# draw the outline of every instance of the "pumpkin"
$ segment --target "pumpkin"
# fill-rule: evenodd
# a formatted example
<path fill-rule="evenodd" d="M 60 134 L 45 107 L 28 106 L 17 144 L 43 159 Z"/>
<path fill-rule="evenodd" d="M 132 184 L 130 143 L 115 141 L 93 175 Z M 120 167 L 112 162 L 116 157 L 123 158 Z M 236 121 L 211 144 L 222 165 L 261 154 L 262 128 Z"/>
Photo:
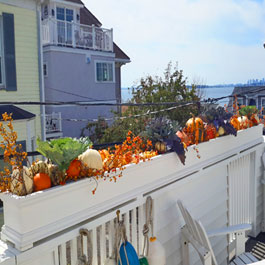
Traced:
<path fill-rule="evenodd" d="M 49 176 L 50 175 L 48 175 L 44 173 L 37 173 L 34 177 L 34 189 L 35 191 L 39 191 L 47 189 L 51 187 L 51 180 Z"/>
<path fill-rule="evenodd" d="M 164 142 L 158 141 L 157 143 L 156 141 L 155 148 L 159 153 L 165 153 L 166 151 L 166 144 Z"/>
<path fill-rule="evenodd" d="M 212 124 L 208 124 L 208 126 L 207 124 L 205 128 L 206 132 L 207 140 L 213 139 L 216 138 L 217 134 L 217 131 L 214 125 Z"/>
<path fill-rule="evenodd" d="M 11 177 L 11 182 L 10 191 L 14 194 L 22 196 L 29 194 L 33 192 L 33 175 L 31 170 L 25 166 L 23 166 L 22 173 L 22 178 L 21 180 L 20 174 L 20 170 L 17 168 L 13 170 Z M 25 185 L 24 186 L 22 182 L 24 182 Z"/>
<path fill-rule="evenodd" d="M 196 118 L 192 117 L 194 118 L 190 118 L 186 123 L 186 128 L 188 133 L 193 134 L 194 140 L 196 144 L 200 142 L 203 142 L 204 138 L 204 127 L 202 119 L 197 117 Z"/>
<path fill-rule="evenodd" d="M 237 117 L 232 117 L 230 121 L 231 124 L 237 131 L 240 130 L 240 123 Z"/>
<path fill-rule="evenodd" d="M 103 164 L 102 159 L 100 154 L 97 150 L 91 149 L 87 149 L 84 153 L 79 156 L 78 159 L 79 160 L 88 167 L 93 169 L 100 170 L 103 168 Z"/>
<path fill-rule="evenodd" d="M 245 129 L 249 127 L 249 118 L 248 120 L 247 116 L 240 116 L 242 117 L 238 117 L 238 120 L 240 124 L 240 129 Z"/>
<path fill-rule="evenodd" d="M 72 161 L 69 166 L 66 172 L 69 177 L 78 177 L 80 173 L 81 169 L 81 161 L 80 161 L 76 159 Z"/>

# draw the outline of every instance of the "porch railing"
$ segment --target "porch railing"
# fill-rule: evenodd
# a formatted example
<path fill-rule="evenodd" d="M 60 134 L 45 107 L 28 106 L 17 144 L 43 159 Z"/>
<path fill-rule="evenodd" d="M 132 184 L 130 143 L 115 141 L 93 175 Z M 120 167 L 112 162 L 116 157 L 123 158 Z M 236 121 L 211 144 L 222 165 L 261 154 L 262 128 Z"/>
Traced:
<path fill-rule="evenodd" d="M 42 21 L 42 37 L 43 45 L 48 45 L 50 44 L 54 45 L 71 47 L 78 48 L 83 48 L 103 51 L 112 52 L 113 50 L 113 30 L 99 27 L 86 25 L 49 18 Z"/>
<path fill-rule="evenodd" d="M 31 248 L 21 252 L 9 246 L 0 241 L 0 264 L 27 265 L 41 264 L 50 265 L 66 265 L 87 264 L 81 262 L 81 254 L 92 257 L 89 264 L 98 265 L 103 265 L 106 257 L 111 256 L 115 237 L 114 232 L 116 210 L 119 209 L 125 224 L 128 238 L 135 248 L 138 254 L 142 254 L 143 242 L 142 229 L 145 222 L 145 203 L 147 195 L 153 197 L 154 234 L 163 245 L 166 251 L 167 265 L 182 265 L 181 242 L 181 228 L 184 223 L 176 203 L 178 199 L 182 200 L 191 211 L 194 217 L 202 221 L 207 230 L 218 228 L 234 223 L 238 224 L 246 222 L 253 224 L 251 233 L 254 237 L 261 231 L 264 211 L 263 207 L 263 186 L 260 182 L 263 178 L 263 169 L 261 157 L 265 148 L 264 141 L 261 135 L 261 128 L 252 128 L 239 133 L 239 137 L 227 136 L 197 146 L 202 157 L 196 160 L 196 152 L 190 147 L 187 157 L 186 166 L 182 166 L 174 153 L 168 154 L 154 158 L 152 161 L 128 167 L 124 172 L 124 176 L 115 184 L 102 180 L 95 195 L 90 195 L 89 191 L 94 188 L 94 181 L 84 180 L 71 184 L 56 188 L 58 193 L 52 191 L 53 203 L 57 205 L 60 199 L 65 203 L 64 209 L 58 207 L 58 212 L 67 211 L 75 205 L 74 200 L 85 208 L 67 219 L 68 227 L 62 231 L 49 235 L 51 229 L 56 223 L 43 227 L 46 237 L 35 243 Z M 215 237 L 211 242 L 219 264 L 228 264 L 232 244 L 227 237 Z M 33 200 L 39 200 L 38 204 L 44 202 L 52 208 L 48 192 L 41 197 L 31 196 L 30 201 L 25 206 L 29 215 L 29 208 L 34 207 Z M 191 264 L 198 264 L 199 259 L 195 252 L 191 251 Z M 87 230 L 88 236 L 83 238 L 83 244 L 81 244 L 82 237 L 79 232 L 81 228 Z M 1 261 L 1 249 L 5 256 L 5 260 Z M 58 215 L 57 211 L 48 215 Z M 82 196 L 77 198 L 76 194 Z"/>
<path fill-rule="evenodd" d="M 55 113 L 54 111 L 53 113 L 45 115 L 46 121 L 46 133 L 49 134 L 49 133 L 62 132 L 62 127 L 61 112 Z"/>

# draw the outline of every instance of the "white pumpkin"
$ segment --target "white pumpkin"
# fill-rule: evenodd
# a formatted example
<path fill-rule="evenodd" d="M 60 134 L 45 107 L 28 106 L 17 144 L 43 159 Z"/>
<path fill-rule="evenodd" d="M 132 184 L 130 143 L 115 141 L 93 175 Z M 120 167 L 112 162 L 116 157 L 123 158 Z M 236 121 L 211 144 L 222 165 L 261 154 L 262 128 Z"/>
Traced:
<path fill-rule="evenodd" d="M 149 265 L 166 265 L 166 259 L 165 250 L 161 243 L 154 237 L 155 238 L 150 238 L 148 254 L 147 260 L 148 260 Z"/>
<path fill-rule="evenodd" d="M 10 188 L 12 193 L 18 195 L 23 196 L 29 194 L 33 192 L 33 174 L 31 170 L 25 166 L 23 166 L 22 180 L 24 181 L 25 185 L 25 187 L 21 181 L 19 181 L 20 177 L 20 170 L 18 169 L 14 169 L 11 176 L 11 186 Z"/>
<path fill-rule="evenodd" d="M 248 127 L 248 120 L 247 116 L 240 116 L 242 117 L 238 117 L 238 121 L 239 121 L 241 127 Z"/>
<path fill-rule="evenodd" d="M 93 169 L 100 170 L 103 168 L 103 164 L 102 159 L 100 154 L 97 150 L 91 149 L 87 149 L 84 153 L 79 156 L 78 159 L 88 167 Z"/>
<path fill-rule="evenodd" d="M 223 127 L 221 125 L 218 130 L 219 137 L 220 136 L 221 136 L 225 134 L 225 131 Z"/>

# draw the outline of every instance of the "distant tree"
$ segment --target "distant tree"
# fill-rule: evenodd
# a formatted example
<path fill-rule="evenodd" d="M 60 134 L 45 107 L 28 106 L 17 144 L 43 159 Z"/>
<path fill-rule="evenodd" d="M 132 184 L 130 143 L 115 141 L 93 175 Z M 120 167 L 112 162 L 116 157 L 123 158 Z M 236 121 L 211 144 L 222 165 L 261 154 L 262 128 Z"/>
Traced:
<path fill-rule="evenodd" d="M 187 86 L 187 78 L 184 77 L 182 70 L 178 70 L 176 66 L 172 68 L 172 63 L 169 63 L 164 73 L 164 77 L 155 77 L 149 76 L 141 78 L 139 86 L 132 88 L 132 99 L 128 102 L 133 103 L 148 103 L 171 102 L 181 103 L 190 102 L 195 102 L 201 99 L 196 86 L 197 85 Z M 145 127 L 151 117 L 165 117 L 175 122 L 178 122 L 180 125 L 184 125 L 187 119 L 190 118 L 191 114 L 198 115 L 198 106 L 194 104 L 168 111 L 160 112 L 156 114 L 148 115 L 143 115 L 149 112 L 160 111 L 171 106 L 160 105 L 146 106 L 130 106 L 122 110 L 122 113 L 115 113 L 116 120 L 112 124 L 112 125 L 106 128 L 103 134 L 101 133 L 94 140 L 98 143 L 103 143 L 120 141 L 124 140 L 127 134 L 128 130 L 130 130 L 135 134 L 139 134 L 145 130 Z M 99 126 L 94 124 L 94 128 L 97 130 Z M 88 126 L 91 130 L 92 126 L 88 125 Z"/>

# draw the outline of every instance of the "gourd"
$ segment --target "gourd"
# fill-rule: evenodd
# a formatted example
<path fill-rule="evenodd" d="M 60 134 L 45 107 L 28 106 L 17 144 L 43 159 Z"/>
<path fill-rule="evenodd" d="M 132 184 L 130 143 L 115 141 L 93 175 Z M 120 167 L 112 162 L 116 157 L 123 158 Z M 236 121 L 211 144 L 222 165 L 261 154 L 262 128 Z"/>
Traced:
<path fill-rule="evenodd" d="M 151 237 L 150 239 L 149 246 L 148 257 L 147 257 L 149 265 L 165 265 L 166 263 L 166 259 L 165 250 L 161 243 L 155 238 L 157 237 Z"/>
<path fill-rule="evenodd" d="M 37 163 L 33 163 L 30 168 L 34 176 L 35 175 L 38 173 L 43 173 L 48 174 L 48 163 L 43 161 L 38 161 Z"/>
<path fill-rule="evenodd" d="M 240 116 L 242 117 L 238 117 L 238 120 L 240 124 L 240 127 L 241 129 L 245 129 L 249 127 L 249 118 L 248 120 L 247 116 Z"/>
<path fill-rule="evenodd" d="M 218 130 L 218 135 L 221 136 L 225 134 L 225 131 L 223 127 L 221 125 Z"/>
<path fill-rule="evenodd" d="M 159 153 L 165 153 L 166 151 L 166 144 L 164 142 L 158 141 L 157 143 L 156 141 L 155 148 Z"/>
<path fill-rule="evenodd" d="M 208 140 L 216 138 L 217 132 L 217 131 L 214 125 L 212 124 L 208 124 L 205 129 L 206 129 L 206 133 L 207 137 Z"/>
<path fill-rule="evenodd" d="M 185 143 L 186 147 L 187 146 L 190 144 L 190 140 L 186 133 L 183 131 L 177 131 L 176 135 L 180 138 L 183 143 Z"/>
<path fill-rule="evenodd" d="M 11 177 L 11 182 L 10 191 L 14 194 L 21 196 L 23 196 L 29 194 L 33 192 L 33 175 L 31 170 L 25 166 L 23 166 L 22 173 L 22 178 L 20 178 L 20 170 L 17 168 L 13 170 Z M 23 183 L 24 181 L 24 185 Z"/>
<path fill-rule="evenodd" d="M 91 149 L 87 149 L 84 153 L 79 156 L 78 159 L 88 167 L 93 169 L 100 170 L 104 167 L 103 166 L 102 159 L 100 154 L 97 150 Z"/>
<path fill-rule="evenodd" d="M 34 177 L 33 179 L 34 183 L 34 189 L 35 191 L 39 191 L 47 189 L 51 187 L 51 180 L 49 176 L 50 175 L 48 175 L 44 173 L 37 173 Z"/>
<path fill-rule="evenodd" d="M 237 117 L 232 117 L 230 121 L 230 122 L 232 125 L 237 131 L 240 130 L 240 123 Z"/>
<path fill-rule="evenodd" d="M 60 181 L 62 177 L 63 172 L 60 171 L 58 166 L 53 164 L 48 164 L 48 174 L 50 178 L 53 185 L 55 186 L 60 184 Z"/>
<path fill-rule="evenodd" d="M 81 161 L 80 161 L 76 159 L 72 161 L 69 166 L 66 172 L 69 177 L 78 177 L 80 173 L 81 169 Z"/>
<path fill-rule="evenodd" d="M 251 120 L 255 126 L 256 125 L 259 123 L 259 118 L 257 114 L 252 114 L 251 119 Z"/>
<path fill-rule="evenodd" d="M 186 123 L 187 132 L 191 134 L 193 134 L 195 143 L 203 142 L 204 136 L 204 127 L 202 119 L 201 119 L 197 117 L 192 117 L 194 118 L 190 118 Z"/>

